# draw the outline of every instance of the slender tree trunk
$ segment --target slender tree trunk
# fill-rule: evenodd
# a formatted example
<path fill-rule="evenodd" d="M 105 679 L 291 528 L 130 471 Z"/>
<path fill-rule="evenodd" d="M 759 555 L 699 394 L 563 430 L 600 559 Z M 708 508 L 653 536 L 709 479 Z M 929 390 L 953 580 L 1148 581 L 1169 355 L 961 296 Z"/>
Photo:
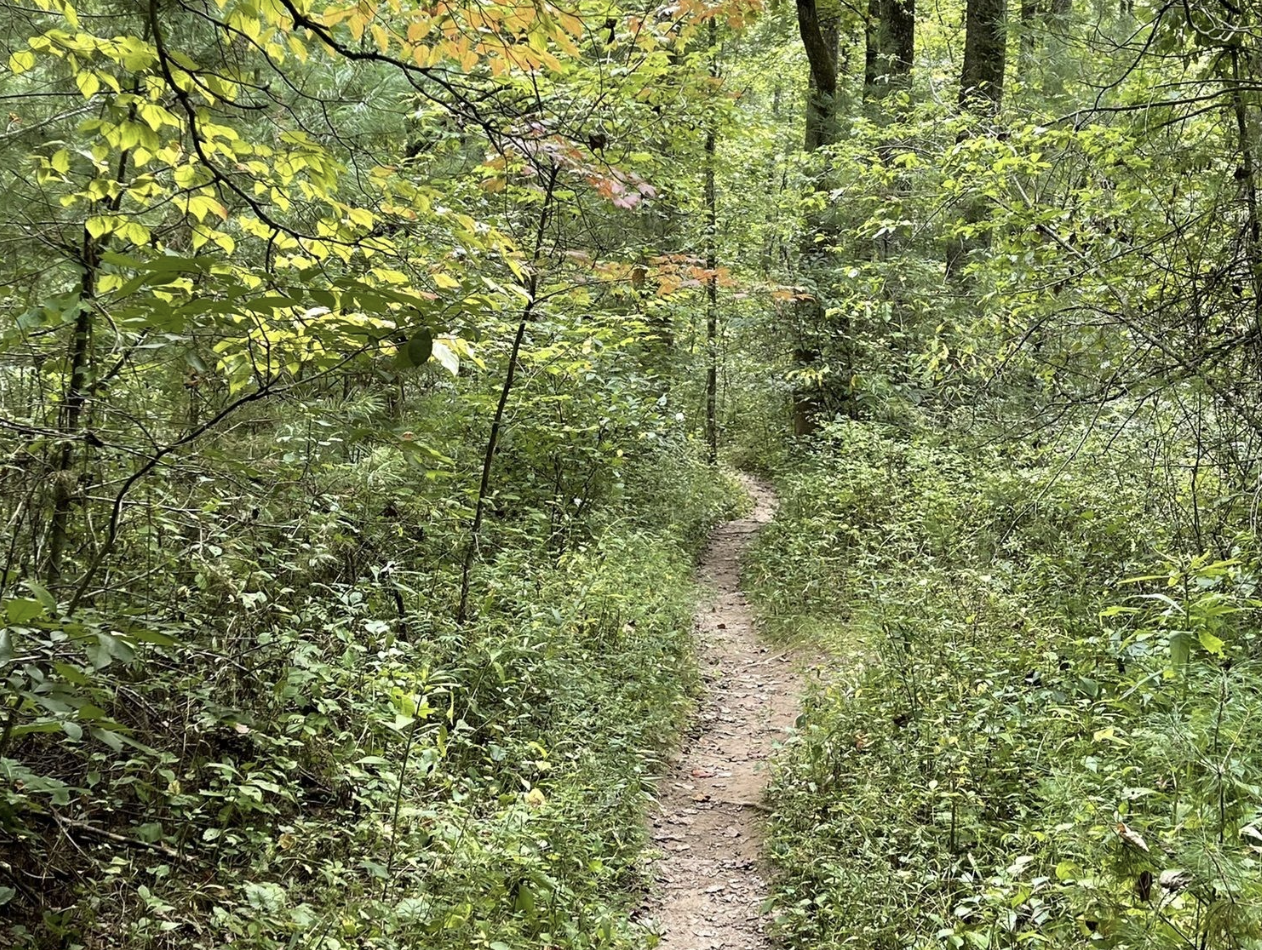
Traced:
<path fill-rule="evenodd" d="M 916 15 L 915 0 L 888 0 L 886 37 L 890 60 L 888 70 L 890 90 L 897 93 L 910 89 L 912 72 L 915 56 L 915 21 Z"/>
<path fill-rule="evenodd" d="M 810 68 L 810 79 L 806 120 L 805 149 L 811 153 L 835 142 L 839 133 L 837 117 L 839 21 L 836 16 L 821 17 L 814 0 L 797 0 L 798 25 Z M 814 385 L 800 384 L 793 393 L 793 428 L 796 435 L 809 435 L 817 426 L 816 418 L 822 395 Z M 827 262 L 820 260 L 814 233 L 826 229 L 819 218 L 808 219 L 800 250 L 802 269 L 808 273 L 814 271 L 822 275 Z M 801 335 L 809 335 L 811 327 L 822 324 L 827 307 L 818 295 L 794 307 L 799 311 L 798 326 Z M 792 356 L 799 368 L 806 368 L 819 358 L 812 345 L 799 343 Z M 849 326 L 837 328 L 848 340 Z M 850 375 L 849 365 L 842 368 L 847 379 Z"/>
<path fill-rule="evenodd" d="M 716 184 L 717 110 L 711 108 L 706 131 L 704 186 L 707 221 L 706 234 L 707 304 L 706 354 L 707 362 L 706 387 L 706 436 L 708 460 L 712 465 L 717 463 L 718 432 L 717 405 L 718 345 L 717 245 L 718 241 L 717 194 Z M 710 41 L 712 52 L 711 77 L 717 80 L 719 73 L 717 55 L 717 25 L 715 19 L 710 20 Z"/>
<path fill-rule="evenodd" d="M 1046 31 L 1045 56 L 1046 63 L 1044 93 L 1051 98 L 1064 95 L 1064 82 L 1072 14 L 1072 0 L 1051 0 L 1045 25 Z"/>
<path fill-rule="evenodd" d="M 867 12 L 865 22 L 865 50 L 863 96 L 865 103 L 880 97 L 877 88 L 881 73 L 882 39 L 884 12 L 887 0 L 868 0 Z"/>
<path fill-rule="evenodd" d="M 83 239 L 83 268 L 77 312 L 68 350 L 68 382 L 59 422 L 62 440 L 57 453 L 53 476 L 53 507 L 46 575 L 50 587 L 58 584 L 62 574 L 64 556 L 68 540 L 69 517 L 75 493 L 73 469 L 76 459 L 75 446 L 88 392 L 87 378 L 93 322 L 93 307 L 97 262 L 96 242 L 85 229 Z"/>
<path fill-rule="evenodd" d="M 520 316 L 510 351 L 508 365 L 493 417 L 484 453 L 474 515 L 462 561 L 460 590 L 456 622 L 462 626 L 467 620 L 472 570 L 480 552 L 481 533 L 488 499 L 495 455 L 502 429 L 505 412 L 515 379 L 520 354 L 527 328 L 534 314 L 538 284 L 538 264 L 542 257 L 544 238 L 551 216 L 558 173 L 558 168 L 554 165 L 551 170 L 538 220 L 531 272 L 526 287 L 529 298 Z"/>
<path fill-rule="evenodd" d="M 1260 217 L 1256 173 L 1255 147 L 1243 85 L 1244 75 L 1242 68 L 1240 47 L 1237 42 L 1230 48 L 1231 94 L 1232 109 L 1236 125 L 1240 163 L 1237 175 L 1241 182 L 1246 210 L 1244 241 L 1246 263 L 1249 270 L 1254 309 L 1252 334 L 1255 357 L 1262 364 L 1262 221 Z"/>
<path fill-rule="evenodd" d="M 1017 68 L 1017 78 L 1022 85 L 1030 82 L 1036 60 L 1041 0 L 1020 0 L 1019 50 Z"/>
<path fill-rule="evenodd" d="M 68 350 L 68 381 L 59 422 L 62 439 L 54 467 L 53 507 L 46 575 L 50 587 L 59 584 L 63 571 L 63 562 L 69 538 L 69 517 L 75 494 L 73 470 L 76 462 L 75 443 L 80 437 L 79 429 L 92 387 L 88 381 L 97 273 L 102 244 L 88 232 L 85 225 L 82 239 L 80 263 L 84 270 L 80 285 L 77 313 Z M 122 187 L 130 167 L 131 149 L 121 151 L 114 179 L 120 190 L 116 196 L 103 204 L 112 212 L 118 212 L 125 191 Z M 134 120 L 137 111 L 134 106 L 129 111 L 129 118 Z"/>

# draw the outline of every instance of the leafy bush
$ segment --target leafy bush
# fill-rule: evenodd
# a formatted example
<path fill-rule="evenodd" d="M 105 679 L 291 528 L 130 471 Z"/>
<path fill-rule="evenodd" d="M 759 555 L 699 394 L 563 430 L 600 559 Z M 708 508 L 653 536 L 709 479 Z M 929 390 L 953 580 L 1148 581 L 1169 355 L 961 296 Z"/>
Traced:
<path fill-rule="evenodd" d="M 771 850 L 780 872 L 775 903 L 779 930 L 790 946 L 928 947 L 1071 946 L 1247 946 L 1262 934 L 1262 878 L 1258 874 L 1262 772 L 1256 710 L 1262 685 L 1254 556 L 1242 549 L 1233 560 L 1175 554 L 1152 576 L 1139 565 L 1170 538 L 1145 511 L 1137 477 L 1101 477 L 1107 469 L 1090 457 L 1015 462 L 866 424 L 834 427 L 824 449 L 800 455 L 780 479 L 785 495 L 780 520 L 759 538 L 748 574 L 761 613 L 782 633 L 804 624 L 829 635 L 832 648 L 857 645 L 858 661 L 817 684 L 774 778 Z"/>
<path fill-rule="evenodd" d="M 648 937 L 628 920 L 641 884 L 642 817 L 659 754 L 674 742 L 695 678 L 690 645 L 693 555 L 712 524 L 735 508 L 735 483 L 698 461 L 681 438 L 630 457 L 610 505 L 585 514 L 560 551 L 523 511 L 504 502 L 493 548 L 478 569 L 474 618 L 462 627 L 451 620 L 455 577 L 438 554 L 462 540 L 461 523 L 435 501 L 448 487 L 414 479 L 406 457 L 373 451 L 358 462 L 335 461 L 274 496 L 243 530 L 232 523 L 175 575 L 185 583 L 174 616 L 140 608 L 111 614 L 81 610 L 70 621 L 54 597 L 34 583 L 6 598 L 2 656 L 9 663 L 0 699 L 0 833 L 6 840 L 0 900 L 11 920 L 10 939 L 35 947 L 290 947 L 497 947 L 533 944 L 579 948 L 640 946 Z M 300 532 L 270 529 L 306 510 Z"/>

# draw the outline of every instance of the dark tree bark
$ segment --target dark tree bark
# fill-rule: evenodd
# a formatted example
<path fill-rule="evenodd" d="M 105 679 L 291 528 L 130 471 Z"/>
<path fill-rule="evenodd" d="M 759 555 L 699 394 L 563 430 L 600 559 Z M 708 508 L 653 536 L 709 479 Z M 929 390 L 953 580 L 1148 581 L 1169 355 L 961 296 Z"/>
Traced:
<path fill-rule="evenodd" d="M 1020 0 L 1020 42 L 1017 77 L 1022 84 L 1029 82 L 1036 58 L 1040 14 L 1042 5 L 1039 0 Z"/>
<path fill-rule="evenodd" d="M 1064 94 L 1064 66 L 1068 51 L 1072 9 L 1072 0 L 1050 0 L 1046 24 L 1047 38 L 1045 48 L 1047 64 L 1045 75 L 1044 93 L 1049 96 L 1058 96 Z"/>
<path fill-rule="evenodd" d="M 804 148 L 811 153 L 838 140 L 837 118 L 839 18 L 835 15 L 821 15 L 815 0 L 796 0 L 799 30 L 807 56 L 810 70 Z M 809 435 L 817 426 L 816 418 L 821 395 L 814 386 L 804 385 L 796 390 L 793 397 L 793 427 L 796 435 Z M 813 231 L 823 230 L 822 222 L 810 220 L 801 247 L 802 266 L 807 272 L 820 266 Z M 815 319 L 822 319 L 825 308 L 820 300 L 812 299 L 806 305 Z M 809 364 L 804 349 L 799 346 L 793 356 L 799 367 Z"/>
<path fill-rule="evenodd" d="M 814 0 L 797 0 L 799 32 L 807 55 L 810 71 L 806 123 L 805 145 L 806 151 L 814 151 L 823 146 L 834 143 L 837 138 L 837 86 L 839 26 L 837 17 L 821 17 Z"/>
<path fill-rule="evenodd" d="M 1017 78 L 1024 86 L 1032 85 L 1036 71 L 1042 75 L 1042 90 L 1045 95 L 1054 96 L 1063 93 L 1063 67 L 1066 56 L 1072 11 L 1072 0 L 1020 0 L 1019 51 L 1017 62 Z M 1036 69 L 1041 59 L 1043 68 Z"/>
<path fill-rule="evenodd" d="M 866 41 L 864 97 L 866 101 L 878 101 L 890 94 L 910 87 L 915 41 L 915 0 L 869 0 Z"/>
<path fill-rule="evenodd" d="M 967 0 L 965 47 L 959 93 L 959 109 L 984 118 L 994 117 L 999 111 L 1002 101 L 1007 48 L 1007 0 Z M 949 238 L 946 256 L 946 272 L 949 279 L 958 279 L 970 253 L 990 247 L 989 233 L 984 230 Z M 964 209 L 965 224 L 970 227 L 980 225 L 986 220 L 988 206 L 982 198 L 974 198 Z"/>
<path fill-rule="evenodd" d="M 865 102 L 876 98 L 876 87 L 881 74 L 881 41 L 883 8 L 887 0 L 869 0 L 865 25 L 865 61 L 863 94 Z"/>
<path fill-rule="evenodd" d="M 1002 99 L 1007 47 L 1006 0 L 967 0 L 965 47 L 959 94 L 960 108 L 982 115 L 993 115 L 998 112 Z"/>

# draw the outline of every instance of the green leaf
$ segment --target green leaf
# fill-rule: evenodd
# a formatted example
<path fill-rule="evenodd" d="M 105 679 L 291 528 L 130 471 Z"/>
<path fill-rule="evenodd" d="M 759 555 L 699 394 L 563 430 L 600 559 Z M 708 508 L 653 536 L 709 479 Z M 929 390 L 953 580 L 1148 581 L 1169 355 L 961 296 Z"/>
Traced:
<path fill-rule="evenodd" d="M 433 352 L 433 336 L 427 329 L 421 329 L 408 341 L 407 349 L 408 358 L 412 366 L 420 366 L 429 360 Z"/>
<path fill-rule="evenodd" d="M 9 622 L 15 624 L 25 624 L 43 617 L 45 613 L 45 608 L 39 601 L 26 598 L 15 598 L 7 602 L 5 606 L 5 612 Z"/>
<path fill-rule="evenodd" d="M 528 919 L 534 917 L 536 909 L 536 900 L 531 888 L 528 884 L 522 883 L 519 887 L 515 904 L 515 909 L 519 912 L 523 913 Z"/>
<path fill-rule="evenodd" d="M 1225 644 L 1223 640 L 1207 631 L 1200 631 L 1198 634 L 1198 639 L 1202 647 L 1213 655 L 1222 656 Z"/>
<path fill-rule="evenodd" d="M 144 629 L 134 629 L 127 632 L 127 638 L 141 642 L 164 646 L 174 646 L 178 644 L 178 640 L 166 634 Z"/>
<path fill-rule="evenodd" d="M 123 748 L 123 742 L 121 737 L 117 734 L 109 730 L 94 728 L 90 730 L 90 735 L 94 738 L 108 746 L 116 752 L 121 752 Z"/>
<path fill-rule="evenodd" d="M 82 94 L 85 98 L 89 99 L 100 90 L 100 80 L 94 72 L 84 70 L 75 75 L 76 84 Z"/>
<path fill-rule="evenodd" d="M 1169 648 L 1171 663 L 1176 669 L 1185 667 L 1190 655 L 1190 639 L 1187 633 L 1177 632 L 1171 635 L 1169 639 Z"/>
<path fill-rule="evenodd" d="M 49 611 L 55 611 L 57 607 L 57 601 L 48 590 L 38 583 L 32 580 L 26 580 L 26 585 L 40 603 Z"/>

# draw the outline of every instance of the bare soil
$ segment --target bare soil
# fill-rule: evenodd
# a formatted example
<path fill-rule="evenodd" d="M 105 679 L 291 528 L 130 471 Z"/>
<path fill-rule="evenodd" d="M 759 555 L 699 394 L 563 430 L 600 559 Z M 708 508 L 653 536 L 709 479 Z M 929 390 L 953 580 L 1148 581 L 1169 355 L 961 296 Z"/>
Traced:
<path fill-rule="evenodd" d="M 653 838 L 662 855 L 654 864 L 658 893 L 649 911 L 665 950 L 765 950 L 770 947 L 761 908 L 767 896 L 766 871 L 761 859 L 762 794 L 768 779 L 767 764 L 775 746 L 792 730 L 802 686 L 792 654 L 759 641 L 752 611 L 739 589 L 740 558 L 752 538 L 774 516 L 775 494 L 767 484 L 747 477 L 744 484 L 757 505 L 751 515 L 716 528 L 698 570 L 701 580 L 714 590 L 713 600 L 699 611 L 694 622 L 705 689 L 682 749 L 659 786 L 659 809 L 652 819 Z"/>

